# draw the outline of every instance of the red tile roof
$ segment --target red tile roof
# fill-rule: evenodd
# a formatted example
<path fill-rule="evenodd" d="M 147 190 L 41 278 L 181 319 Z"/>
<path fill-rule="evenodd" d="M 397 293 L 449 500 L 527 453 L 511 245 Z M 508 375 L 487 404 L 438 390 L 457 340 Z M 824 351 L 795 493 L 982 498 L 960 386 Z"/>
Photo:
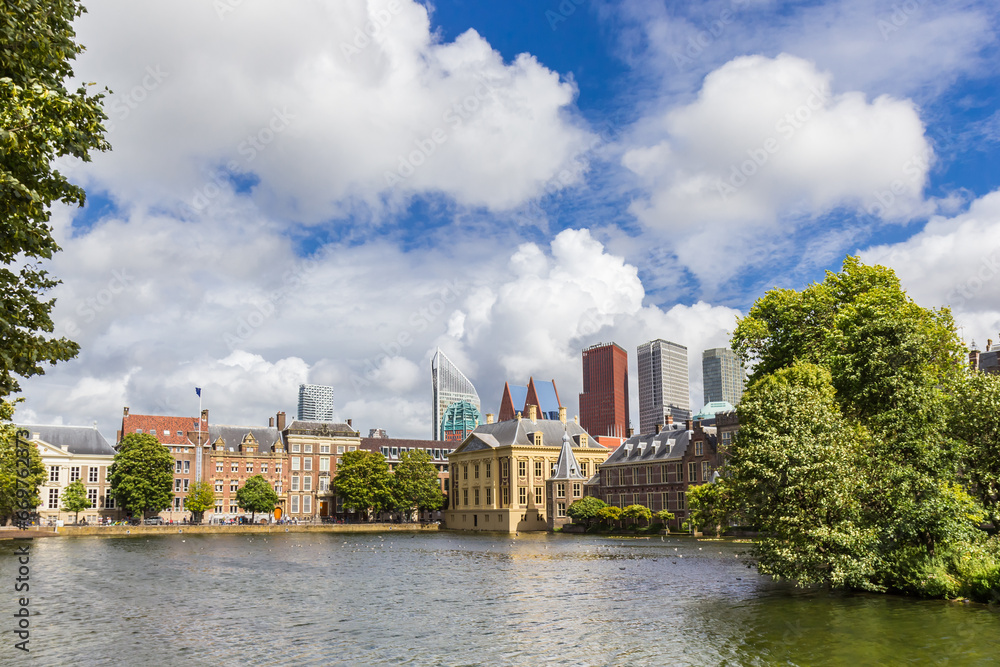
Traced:
<path fill-rule="evenodd" d="M 198 431 L 199 420 L 195 417 L 178 417 L 130 414 L 123 417 L 122 426 L 122 437 L 127 434 L 140 432 L 154 435 L 163 445 L 191 445 L 195 444 L 188 438 L 188 433 Z M 202 430 L 206 432 L 207 438 L 208 425 L 206 421 L 202 426 Z"/>

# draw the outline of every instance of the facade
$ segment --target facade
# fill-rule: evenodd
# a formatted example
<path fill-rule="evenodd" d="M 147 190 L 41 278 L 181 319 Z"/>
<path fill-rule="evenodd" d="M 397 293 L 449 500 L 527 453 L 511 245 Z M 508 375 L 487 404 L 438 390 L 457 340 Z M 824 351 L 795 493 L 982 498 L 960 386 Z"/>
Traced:
<path fill-rule="evenodd" d="M 563 435 L 569 436 L 572 451 L 581 475 L 585 478 L 595 472 L 610 454 L 609 450 L 599 444 L 575 421 L 566 422 L 564 408 L 559 414 L 559 419 L 540 419 L 534 405 L 529 405 L 527 414 L 519 418 L 481 425 L 448 457 L 451 482 L 450 504 L 445 514 L 445 524 L 448 528 L 461 530 L 514 532 L 521 531 L 543 531 L 548 529 L 546 481 L 553 476 L 563 448 Z M 567 504 L 583 495 L 582 482 L 578 497 L 573 495 L 577 490 L 570 486 Z"/>
<path fill-rule="evenodd" d="M 580 421 L 583 428 L 592 435 L 599 436 L 626 437 L 629 426 L 629 413 L 628 360 L 626 351 L 615 343 L 594 345 L 582 351 L 583 377 L 583 393 L 579 395 Z"/>
<path fill-rule="evenodd" d="M 638 345 L 637 355 L 640 425 L 640 433 L 653 433 L 657 425 L 666 425 L 668 415 L 675 421 L 680 422 L 691 418 L 688 358 L 686 346 L 660 339 Z"/>
<path fill-rule="evenodd" d="M 734 406 L 739 404 L 744 390 L 746 373 L 737 355 L 730 348 L 711 348 L 703 351 L 702 367 L 703 371 L 704 403 L 725 402 Z"/>
<path fill-rule="evenodd" d="M 285 517 L 301 521 L 312 521 L 324 518 L 330 520 L 336 512 L 336 499 L 331 487 L 331 482 L 336 473 L 339 457 L 349 451 L 356 451 L 361 445 L 360 434 L 354 430 L 350 419 L 343 423 L 335 423 L 296 421 L 285 427 L 283 423 L 283 414 L 279 413 L 279 428 L 287 445 L 289 471 Z"/>
<path fill-rule="evenodd" d="M 308 384 L 299 384 L 297 420 L 304 421 L 334 422 L 333 391 L 332 386 Z"/>
<path fill-rule="evenodd" d="M 480 423 L 481 402 L 475 388 L 465 375 L 438 348 L 431 361 L 432 389 L 432 440 L 445 440 L 460 441 L 476 427 L 466 429 L 470 422 L 465 419 L 455 422 L 453 410 L 450 430 L 445 431 L 445 422 L 446 414 L 452 405 L 464 402 L 470 405 L 475 411 L 474 421 L 476 426 Z"/>
<path fill-rule="evenodd" d="M 127 406 L 123 410 L 122 426 L 118 434 L 118 443 L 129 433 L 151 434 L 169 450 L 175 461 L 173 505 L 158 515 L 166 521 L 179 521 L 190 520 L 191 515 L 186 509 L 186 498 L 189 487 L 196 481 L 210 478 L 205 473 L 205 468 L 208 464 L 207 460 L 209 439 L 208 410 L 203 410 L 200 419 L 196 417 L 179 417 L 131 414 Z"/>
<path fill-rule="evenodd" d="M 974 342 L 973 342 L 969 357 L 971 370 L 980 371 L 988 373 L 1000 373 L 1000 349 L 994 347 L 992 339 L 988 339 L 985 352 L 980 352 Z"/>
<path fill-rule="evenodd" d="M 237 492 L 249 478 L 259 474 L 267 480 L 278 495 L 278 507 L 287 512 L 287 493 L 289 476 L 287 455 L 281 432 L 273 424 L 267 427 L 254 427 L 227 425 L 211 425 L 209 429 L 210 455 L 208 480 L 213 484 L 215 495 L 214 512 L 206 512 L 203 519 L 207 521 L 223 521 L 250 514 L 237 507 Z M 258 514 L 257 519 L 268 519 L 267 515 L 262 516 Z"/>
<path fill-rule="evenodd" d="M 688 518 L 686 495 L 690 487 L 713 481 L 715 473 L 723 464 L 715 427 L 703 427 L 688 420 L 685 428 L 671 423 L 658 432 L 634 436 L 615 451 L 601 467 L 598 475 L 587 482 L 587 495 L 596 496 L 610 505 L 623 508 L 633 504 L 644 505 L 654 512 L 666 509 L 676 516 L 672 527 L 677 528 Z"/>
<path fill-rule="evenodd" d="M 535 381 L 529 377 L 529 383 L 525 386 L 505 384 L 498 415 L 498 421 L 505 421 L 516 418 L 519 412 L 522 416 L 527 414 L 528 406 L 535 406 L 537 418 L 552 420 L 560 419 L 561 404 L 554 381 Z"/>
<path fill-rule="evenodd" d="M 442 492 L 447 498 L 450 491 L 448 456 L 459 443 L 449 443 L 440 441 L 392 438 L 361 438 L 361 449 L 381 453 L 387 462 L 390 472 L 394 471 L 399 464 L 404 453 L 416 451 L 425 451 L 430 457 L 438 473 L 438 481 Z M 443 519 L 443 511 L 447 506 L 447 501 L 441 510 L 419 512 L 417 519 L 421 521 L 434 521 Z M 338 515 L 345 514 L 339 502 L 336 510 Z M 396 518 L 388 513 L 382 518 L 391 519 Z"/>
<path fill-rule="evenodd" d="M 38 449 L 47 473 L 46 481 L 39 489 L 40 504 L 36 509 L 42 525 L 59 520 L 69 523 L 73 521 L 78 514 L 61 511 L 64 490 L 71 483 L 78 480 L 84 483 L 92 508 L 79 512 L 79 520 L 91 524 L 106 520 L 118 520 L 122 517 L 109 488 L 108 471 L 113 462 L 115 451 L 95 427 L 39 425 L 28 424 L 17 427 L 29 432 L 28 438 Z"/>

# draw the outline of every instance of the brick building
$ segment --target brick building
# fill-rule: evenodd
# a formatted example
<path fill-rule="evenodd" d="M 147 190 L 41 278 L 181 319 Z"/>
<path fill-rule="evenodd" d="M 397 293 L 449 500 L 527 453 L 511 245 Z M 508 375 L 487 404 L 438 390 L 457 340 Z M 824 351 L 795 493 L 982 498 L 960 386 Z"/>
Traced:
<path fill-rule="evenodd" d="M 447 498 L 450 489 L 448 455 L 461 443 L 442 441 L 376 437 L 376 438 L 361 438 L 361 448 L 370 451 L 381 453 L 386 460 L 391 473 L 399 465 L 402 455 L 407 452 L 424 451 L 429 455 L 437 471 L 438 481 L 442 492 Z M 421 511 L 417 519 L 423 521 L 441 520 L 443 516 L 442 511 L 447 505 L 447 501 L 442 510 L 431 511 Z M 387 513 L 383 518 L 396 518 Z M 343 513 L 342 507 L 338 507 L 338 515 Z"/>
<path fill-rule="evenodd" d="M 237 506 L 237 492 L 249 478 L 259 474 L 267 480 L 278 495 L 278 506 L 283 513 L 287 512 L 287 499 L 285 493 L 288 488 L 289 474 L 287 456 L 281 431 L 273 425 L 273 418 L 269 427 L 255 427 L 220 425 L 209 425 L 209 472 L 205 479 L 214 486 L 215 498 L 214 512 L 205 514 L 205 521 L 233 519 L 246 513 Z"/>
<path fill-rule="evenodd" d="M 626 351 L 615 343 L 594 345 L 582 351 L 583 378 L 583 393 L 579 394 L 580 422 L 582 427 L 593 436 L 609 436 L 623 438 L 627 436 L 629 425 L 628 356 Z"/>
<path fill-rule="evenodd" d="M 336 500 L 331 488 L 331 480 L 335 476 L 340 456 L 347 452 L 357 450 L 361 444 L 360 433 L 353 428 L 350 418 L 344 423 L 333 423 L 295 420 L 286 427 L 284 423 L 284 413 L 278 413 L 278 424 L 287 446 L 289 462 L 289 482 L 286 493 L 288 500 L 286 517 L 303 521 L 311 521 L 334 516 L 336 512 Z"/>

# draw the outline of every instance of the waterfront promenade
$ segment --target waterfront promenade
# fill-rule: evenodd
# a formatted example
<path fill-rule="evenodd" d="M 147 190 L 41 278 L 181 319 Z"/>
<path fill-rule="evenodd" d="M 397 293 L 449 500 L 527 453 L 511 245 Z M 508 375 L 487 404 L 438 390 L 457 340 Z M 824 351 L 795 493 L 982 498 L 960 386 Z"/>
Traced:
<path fill-rule="evenodd" d="M 204 524 L 200 525 L 170 524 L 172 525 L 65 526 L 57 529 L 52 527 L 39 527 L 21 531 L 15 528 L 0 529 L 0 539 L 35 537 L 78 537 L 83 536 L 116 537 L 147 535 L 194 534 L 198 535 L 213 534 L 235 535 L 285 533 L 346 533 L 350 534 L 394 532 L 423 533 L 431 533 L 439 530 L 438 524 L 403 523 L 356 523 L 354 524 L 317 524 L 217 525 Z"/>

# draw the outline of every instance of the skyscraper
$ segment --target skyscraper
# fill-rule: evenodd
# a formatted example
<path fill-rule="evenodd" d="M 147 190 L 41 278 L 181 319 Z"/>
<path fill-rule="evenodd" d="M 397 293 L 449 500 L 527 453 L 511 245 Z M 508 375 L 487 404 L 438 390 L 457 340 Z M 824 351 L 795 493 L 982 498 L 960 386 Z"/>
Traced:
<path fill-rule="evenodd" d="M 330 422 L 334 421 L 333 402 L 333 387 L 324 385 L 299 384 L 298 413 L 297 419 L 301 421 L 311 421 Z"/>
<path fill-rule="evenodd" d="M 481 422 L 481 402 L 475 388 L 465 375 L 438 348 L 431 361 L 432 381 L 432 440 L 461 440 Z M 470 405 L 458 406 L 449 411 L 452 406 L 464 402 Z"/>
<path fill-rule="evenodd" d="M 703 371 L 704 400 L 706 404 L 712 402 L 728 402 L 734 406 L 738 405 L 744 390 L 745 370 L 735 352 L 728 348 L 713 348 L 704 350 L 702 363 Z"/>
<path fill-rule="evenodd" d="M 599 344 L 587 348 L 582 352 L 583 374 L 583 392 L 579 397 L 581 427 L 592 435 L 601 436 L 628 437 L 629 413 L 628 368 L 627 352 L 615 343 Z"/>
<path fill-rule="evenodd" d="M 642 434 L 653 433 L 657 424 L 666 424 L 667 414 L 671 415 L 674 421 L 683 421 L 691 418 L 689 387 L 689 376 L 687 347 L 661 339 L 657 339 L 637 346 L 637 355 L 640 420 L 640 430 Z"/>

